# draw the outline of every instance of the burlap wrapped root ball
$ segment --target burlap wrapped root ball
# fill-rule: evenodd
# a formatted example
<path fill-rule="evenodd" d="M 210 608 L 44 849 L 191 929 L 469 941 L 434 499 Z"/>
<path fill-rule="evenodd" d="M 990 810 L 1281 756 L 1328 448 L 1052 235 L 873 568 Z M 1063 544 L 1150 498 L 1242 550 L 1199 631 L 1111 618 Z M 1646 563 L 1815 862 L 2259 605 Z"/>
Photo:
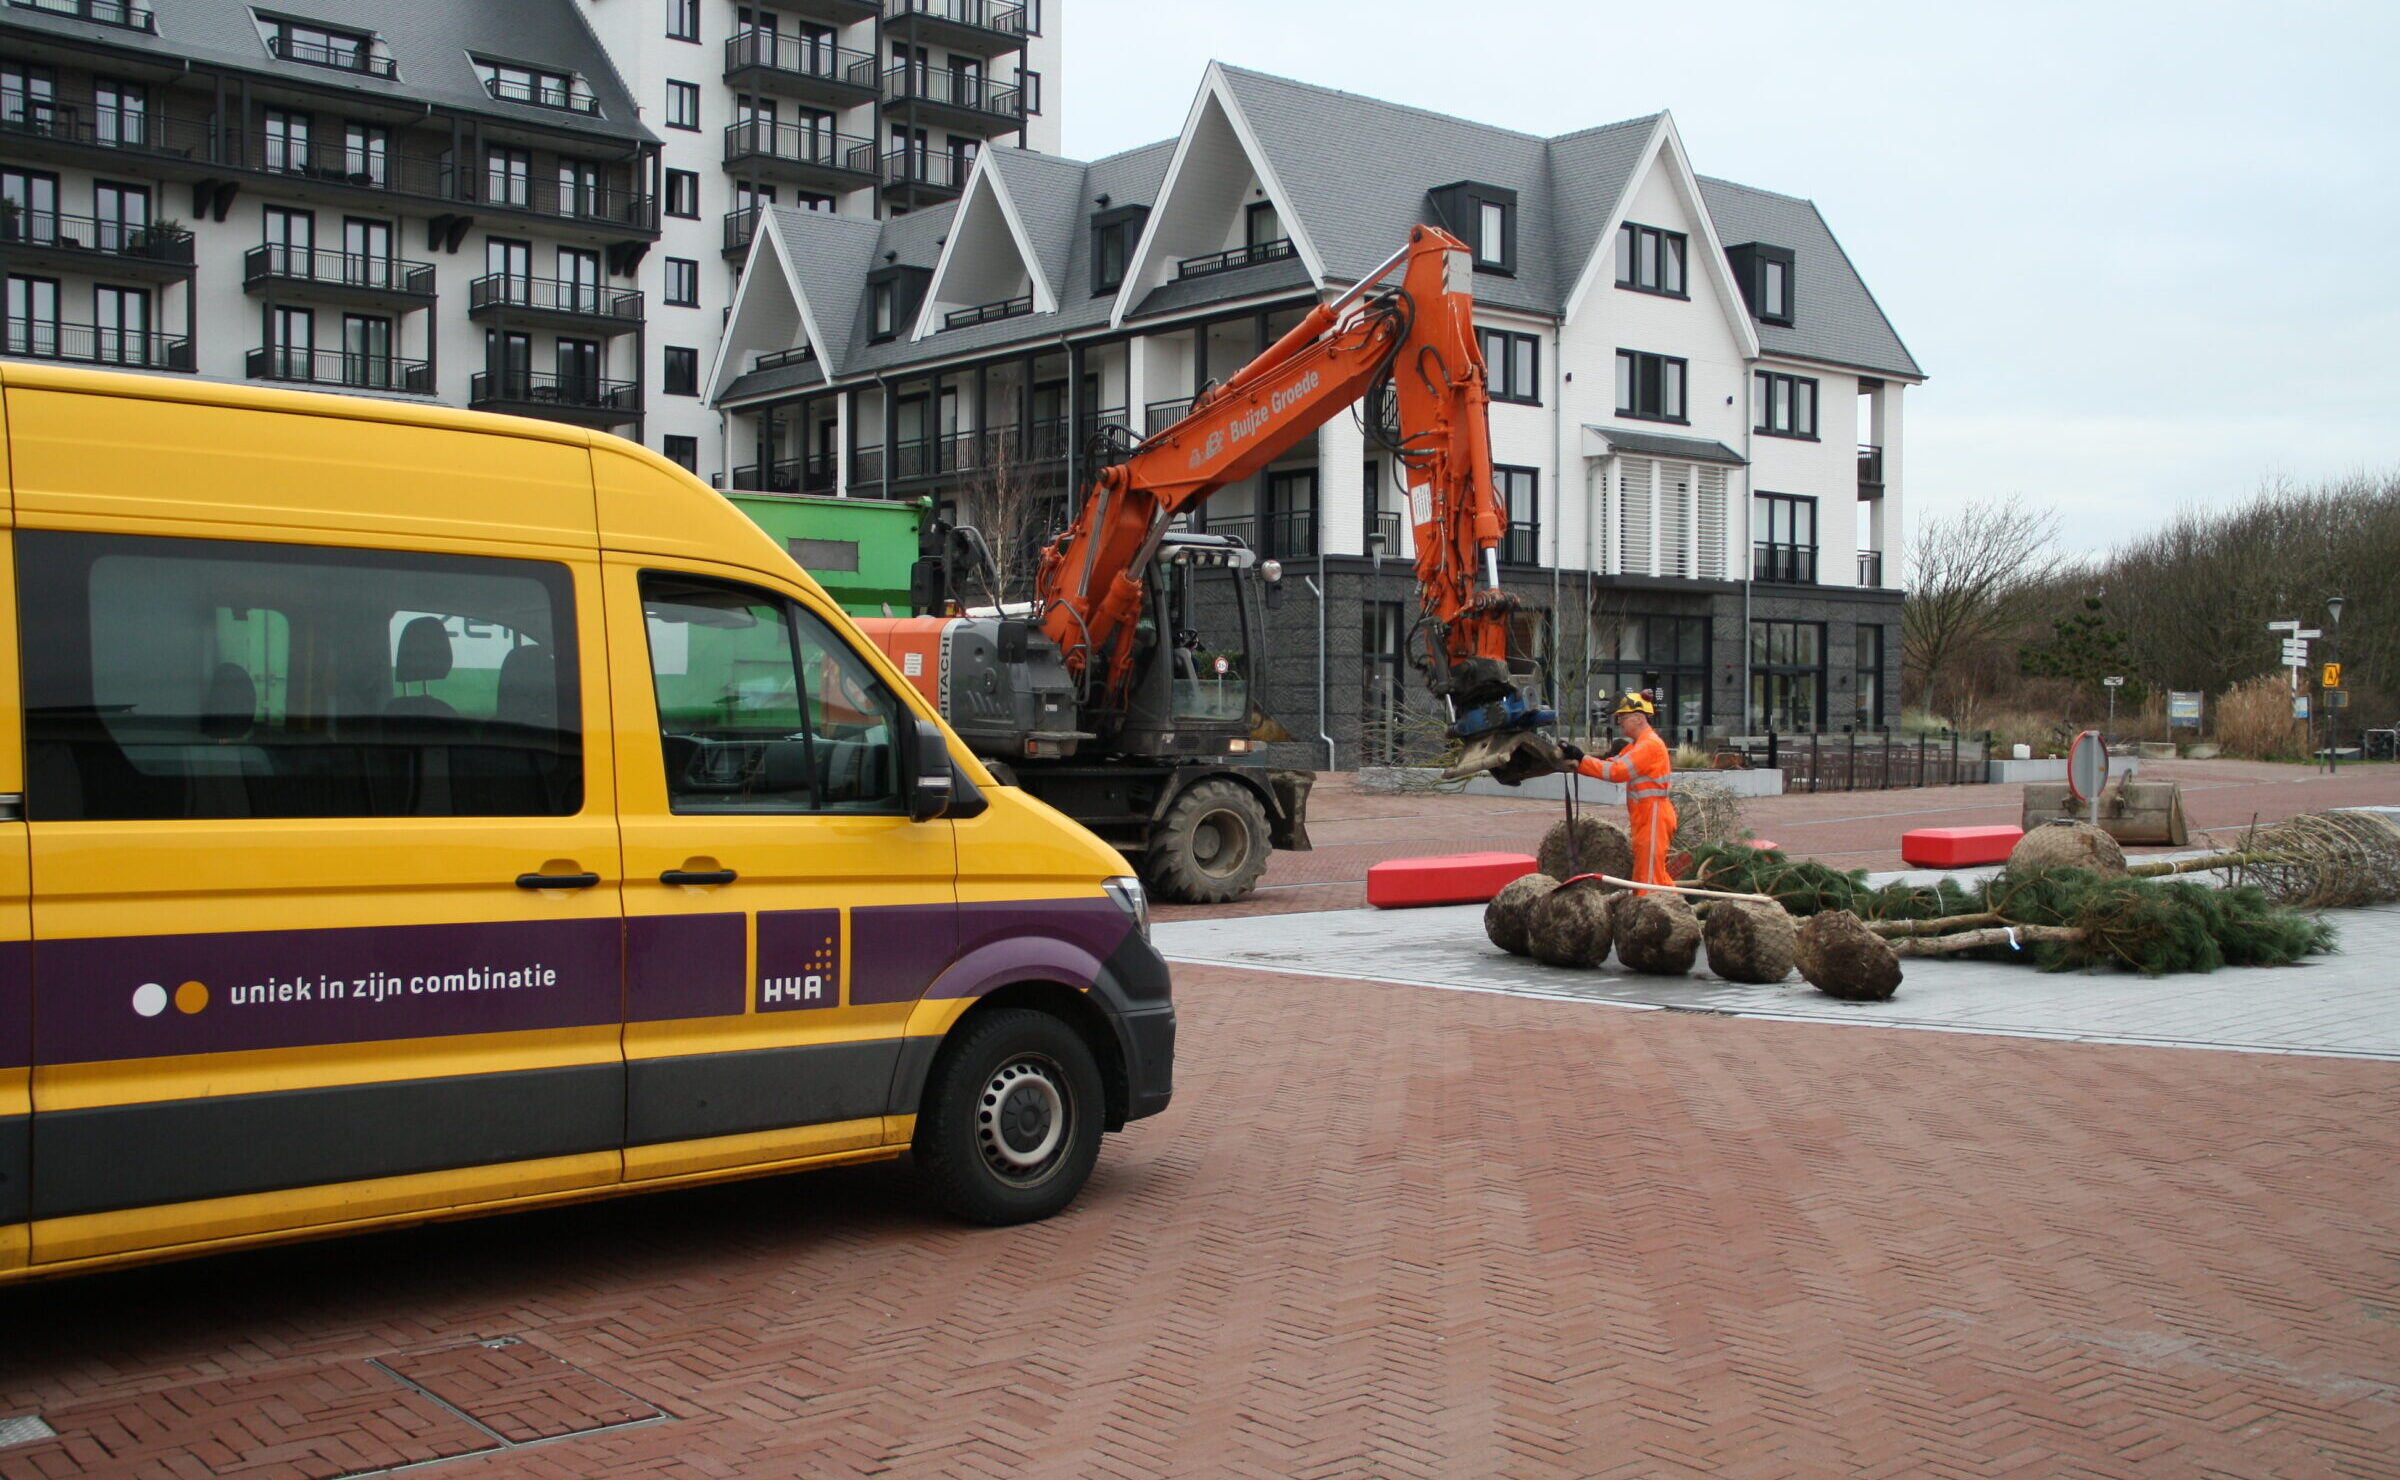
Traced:
<path fill-rule="evenodd" d="M 1615 945 L 1619 961 L 1629 969 L 1645 974 L 1671 976 L 1688 974 L 1695 962 L 1701 941 L 1701 925 L 1691 906 L 1680 896 L 1661 892 L 1641 893 L 1628 891 L 1617 896 L 1614 908 Z"/>
<path fill-rule="evenodd" d="M 1504 886 L 1487 905 L 1483 920 L 1486 935 L 1495 946 L 1513 955 L 1530 955 L 1528 934 L 1531 910 L 1540 900 L 1560 886 L 1558 881 L 1538 872 L 1525 875 Z"/>
<path fill-rule="evenodd" d="M 1568 845 L 1569 823 L 1563 819 L 1548 830 L 1537 851 L 1537 862 L 1542 874 L 1561 881 L 1577 874 L 1606 874 L 1621 878 L 1632 876 L 1633 856 L 1629 835 L 1622 825 L 1599 817 L 1577 816 L 1573 822 L 1576 845 L 1574 861 L 1570 861 Z"/>
<path fill-rule="evenodd" d="M 2059 820 L 2040 824 L 2026 832 L 2010 854 L 2007 867 L 2017 871 L 2061 867 L 2079 868 L 2105 876 L 2120 876 L 2126 873 L 2125 855 L 2117 841 L 2102 829 L 2085 821 Z"/>
<path fill-rule="evenodd" d="M 1797 929 L 1795 960 L 1804 977 L 1821 992 L 1846 1001 L 1880 1001 L 1892 998 L 1902 977 L 1899 961 L 1887 941 L 1870 930 L 1849 910 L 1828 910 L 1809 916 Z"/>
<path fill-rule="evenodd" d="M 1711 903 L 1701 931 L 1710 970 L 1725 980 L 1747 984 L 1773 984 L 1785 980 L 1796 962 L 1797 926 L 1789 913 L 1777 903 L 1742 900 L 1718 900 Z"/>
<path fill-rule="evenodd" d="M 1531 956 L 1555 966 L 1585 969 L 1599 966 L 1608 956 L 1612 940 L 1611 891 L 1596 883 L 1587 882 L 1548 890 L 1530 907 L 1527 936 Z"/>

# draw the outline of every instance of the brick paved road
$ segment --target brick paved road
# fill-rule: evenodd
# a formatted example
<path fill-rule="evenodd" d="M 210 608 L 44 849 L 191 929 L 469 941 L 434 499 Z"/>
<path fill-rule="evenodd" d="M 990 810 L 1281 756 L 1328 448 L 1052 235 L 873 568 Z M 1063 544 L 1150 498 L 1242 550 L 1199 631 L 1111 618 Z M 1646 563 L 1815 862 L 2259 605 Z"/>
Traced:
<path fill-rule="evenodd" d="M 49 1414 L 62 1438 L 0 1451 L 0 1477 L 325 1474 L 429 1454 L 469 1455 L 415 1473 L 440 1476 L 1113 1476 L 1406 1477 L 2395 1476 L 2400 1457 L 2400 1076 L 2386 1063 L 1853 1030 L 1206 969 L 1182 970 L 1185 1047 L 1177 1106 L 1111 1142 L 1091 1193 L 1065 1217 L 1025 1230 L 972 1232 L 929 1218 L 885 1169 L 780 1180 L 0 1292 L 0 1415 Z M 632 1426 L 537 1442 L 591 1420 Z"/>

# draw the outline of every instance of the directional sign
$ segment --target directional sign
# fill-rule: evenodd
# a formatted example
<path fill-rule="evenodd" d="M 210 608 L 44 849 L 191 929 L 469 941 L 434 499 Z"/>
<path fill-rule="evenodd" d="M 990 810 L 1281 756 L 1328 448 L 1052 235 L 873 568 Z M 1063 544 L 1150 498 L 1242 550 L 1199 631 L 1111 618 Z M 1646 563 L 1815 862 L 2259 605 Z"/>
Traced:
<path fill-rule="evenodd" d="M 2267 630 L 2274 631 L 2279 630 L 2296 632 L 2301 624 L 2296 620 L 2283 621 L 2266 623 Z"/>
<path fill-rule="evenodd" d="M 2287 642 L 2282 649 L 2282 661 L 2285 667 L 2302 668 L 2308 665 L 2307 645 L 2303 642 Z"/>
<path fill-rule="evenodd" d="M 2121 687 L 2126 683 L 2123 676 L 2109 676 L 2102 679 L 2103 686 L 2114 689 Z"/>

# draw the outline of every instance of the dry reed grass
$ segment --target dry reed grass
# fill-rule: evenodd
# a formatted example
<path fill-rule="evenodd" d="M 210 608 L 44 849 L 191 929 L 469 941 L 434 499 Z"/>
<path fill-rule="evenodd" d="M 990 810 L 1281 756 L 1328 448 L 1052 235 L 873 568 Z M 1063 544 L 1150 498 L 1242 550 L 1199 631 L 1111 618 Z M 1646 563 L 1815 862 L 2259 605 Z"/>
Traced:
<path fill-rule="evenodd" d="M 2308 747 L 2306 726 L 2292 717 L 2292 696 L 2285 675 L 2266 674 L 2237 684 L 2216 700 L 2214 718 L 2216 739 L 2224 755 L 2254 760 L 2298 760 L 2306 757 Z"/>

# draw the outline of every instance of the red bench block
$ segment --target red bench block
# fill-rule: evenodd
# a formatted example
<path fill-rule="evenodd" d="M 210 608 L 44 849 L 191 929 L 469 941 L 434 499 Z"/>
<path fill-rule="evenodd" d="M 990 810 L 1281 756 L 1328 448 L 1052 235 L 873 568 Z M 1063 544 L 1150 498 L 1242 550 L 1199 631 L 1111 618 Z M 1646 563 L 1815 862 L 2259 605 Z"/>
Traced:
<path fill-rule="evenodd" d="M 1506 884 L 1537 869 L 1536 859 L 1527 855 L 1495 851 L 1390 860 L 1370 866 L 1367 878 L 1368 903 L 1378 909 L 1488 902 Z"/>
<path fill-rule="evenodd" d="M 1994 825 L 1914 829 L 1903 834 L 1900 853 L 1908 864 L 1924 867 L 1954 868 L 1982 864 L 2005 862 L 2023 834 L 2022 828 L 2014 825 Z"/>

